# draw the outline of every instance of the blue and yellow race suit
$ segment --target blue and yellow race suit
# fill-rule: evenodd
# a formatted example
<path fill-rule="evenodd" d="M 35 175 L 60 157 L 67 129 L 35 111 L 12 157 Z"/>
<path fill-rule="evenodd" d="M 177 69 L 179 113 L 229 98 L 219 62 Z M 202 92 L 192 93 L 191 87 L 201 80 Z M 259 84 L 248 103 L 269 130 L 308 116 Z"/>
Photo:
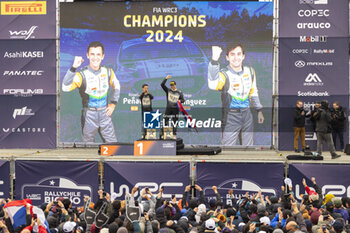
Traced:
<path fill-rule="evenodd" d="M 120 91 L 120 84 L 112 69 L 103 66 L 97 71 L 92 70 L 89 66 L 82 68 L 78 73 L 73 67 L 69 70 L 67 72 L 63 80 L 62 89 L 65 92 L 70 92 L 77 88 L 79 89 L 79 92 L 82 99 L 82 106 L 83 106 L 81 122 L 82 126 L 82 134 L 83 142 L 93 142 L 97 133 L 99 133 L 104 143 L 105 142 L 116 142 L 117 140 L 111 118 L 106 115 L 106 109 L 108 105 L 108 93 L 109 89 L 112 89 L 111 100 L 110 102 L 116 105 L 119 99 Z"/>
<path fill-rule="evenodd" d="M 242 145 L 253 145 L 253 119 L 249 108 L 251 104 L 258 111 L 262 109 L 262 105 L 260 104 L 256 82 L 256 78 L 254 69 L 250 67 L 244 66 L 241 72 L 236 72 L 228 65 L 225 69 L 220 69 L 218 62 L 210 61 L 208 68 L 208 87 L 213 90 L 221 91 L 222 109 L 222 128 L 223 132 L 222 139 L 222 144 L 232 146 L 237 144 L 238 140 L 239 132 L 242 131 Z"/>

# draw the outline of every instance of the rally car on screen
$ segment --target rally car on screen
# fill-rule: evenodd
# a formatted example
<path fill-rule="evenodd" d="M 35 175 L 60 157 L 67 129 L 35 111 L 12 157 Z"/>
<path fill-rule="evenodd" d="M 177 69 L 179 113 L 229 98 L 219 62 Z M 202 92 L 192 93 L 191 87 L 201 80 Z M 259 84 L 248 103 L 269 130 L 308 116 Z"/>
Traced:
<path fill-rule="evenodd" d="M 207 88 L 206 85 L 208 60 L 205 54 L 197 44 L 186 36 L 181 42 L 175 40 L 171 43 L 167 42 L 146 42 L 147 36 L 124 41 L 121 43 L 117 57 L 116 68 L 116 74 L 124 90 L 139 92 L 143 83 L 148 83 L 153 95 L 158 95 L 163 94 L 160 85 L 161 81 L 168 75 L 171 75 L 176 82 L 179 89 L 186 93 L 194 94 L 199 92 L 203 88 Z"/>

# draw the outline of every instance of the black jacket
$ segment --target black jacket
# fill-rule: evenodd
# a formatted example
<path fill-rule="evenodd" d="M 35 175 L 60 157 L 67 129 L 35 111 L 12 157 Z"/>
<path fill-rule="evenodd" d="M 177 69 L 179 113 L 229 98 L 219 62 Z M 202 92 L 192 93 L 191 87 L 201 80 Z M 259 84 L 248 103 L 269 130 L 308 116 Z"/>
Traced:
<path fill-rule="evenodd" d="M 346 114 L 341 106 L 340 105 L 338 109 L 332 109 L 332 128 L 335 130 L 343 130 L 345 127 Z"/>
<path fill-rule="evenodd" d="M 331 112 L 328 108 L 321 106 L 317 112 L 316 117 L 315 115 L 316 121 L 316 132 L 325 133 L 331 133 L 332 129 L 331 122 L 332 124 L 332 119 Z"/>
<path fill-rule="evenodd" d="M 295 107 L 293 115 L 294 123 L 293 121 L 293 126 L 296 127 L 305 127 L 305 114 L 306 114 L 304 109 L 302 108 Z M 302 115 L 302 112 L 304 112 L 304 115 Z"/>
<path fill-rule="evenodd" d="M 310 117 L 310 120 L 312 124 L 313 130 L 314 132 L 316 129 L 316 118 L 314 117 L 314 113 L 316 113 L 318 109 L 319 108 L 314 108 L 316 109 L 312 110 Z"/>

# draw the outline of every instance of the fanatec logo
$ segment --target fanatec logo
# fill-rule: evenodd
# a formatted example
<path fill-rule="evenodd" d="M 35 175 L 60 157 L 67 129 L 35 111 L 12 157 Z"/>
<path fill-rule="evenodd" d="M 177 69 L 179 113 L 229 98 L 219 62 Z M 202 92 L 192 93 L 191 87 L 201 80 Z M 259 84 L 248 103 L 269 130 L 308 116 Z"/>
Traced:
<path fill-rule="evenodd" d="M 44 72 L 43 70 L 29 70 L 15 71 L 5 70 L 3 74 L 3 76 L 42 76 Z"/>
<path fill-rule="evenodd" d="M 317 73 L 309 73 L 305 80 L 304 86 L 323 86 L 323 82 L 322 81 L 319 77 Z"/>
<path fill-rule="evenodd" d="M 35 38 L 35 36 L 33 36 L 33 34 L 35 30 L 38 26 L 32 26 L 29 30 L 13 31 L 9 30 L 11 40 L 12 39 L 23 39 L 25 40 Z"/>
<path fill-rule="evenodd" d="M 299 60 L 295 62 L 295 66 L 299 68 L 301 68 L 305 66 L 307 64 L 304 62 L 305 61 Z"/>
<path fill-rule="evenodd" d="M 13 117 L 15 120 L 17 116 L 31 116 L 36 114 L 33 111 L 32 113 L 32 109 L 28 109 L 26 105 L 25 107 L 18 109 L 14 109 L 13 116 Z"/>

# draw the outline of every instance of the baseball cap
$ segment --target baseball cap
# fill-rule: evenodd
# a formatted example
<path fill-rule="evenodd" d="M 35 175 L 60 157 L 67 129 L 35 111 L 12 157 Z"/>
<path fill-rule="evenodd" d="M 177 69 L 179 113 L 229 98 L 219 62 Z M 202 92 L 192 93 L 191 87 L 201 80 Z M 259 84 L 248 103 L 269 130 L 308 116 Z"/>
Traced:
<path fill-rule="evenodd" d="M 216 226 L 214 219 L 211 218 L 211 219 L 206 220 L 205 223 L 205 227 L 208 229 L 213 230 L 217 227 Z"/>
<path fill-rule="evenodd" d="M 176 82 L 175 81 L 171 81 L 170 84 L 171 85 L 176 85 Z"/>
<path fill-rule="evenodd" d="M 72 232 L 74 228 L 76 225 L 76 223 L 74 222 L 65 222 L 63 226 L 63 231 L 66 233 Z"/>
<path fill-rule="evenodd" d="M 261 223 L 265 223 L 266 225 L 270 225 L 271 221 L 270 221 L 269 217 L 265 216 L 263 217 L 262 217 L 259 219 Z"/>

